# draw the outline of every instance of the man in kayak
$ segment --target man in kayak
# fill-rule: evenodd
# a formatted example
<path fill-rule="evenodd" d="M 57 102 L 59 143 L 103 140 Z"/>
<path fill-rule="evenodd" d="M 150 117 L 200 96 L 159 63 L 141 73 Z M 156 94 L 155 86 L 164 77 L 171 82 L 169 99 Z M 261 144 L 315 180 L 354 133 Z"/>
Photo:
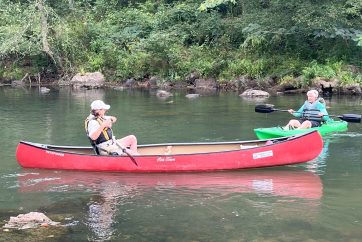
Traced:
<path fill-rule="evenodd" d="M 106 111 L 110 109 L 110 105 L 105 104 L 102 100 L 96 100 L 91 103 L 91 111 L 90 115 L 86 118 L 85 123 L 85 128 L 92 145 L 99 154 L 104 155 L 112 154 L 113 155 L 121 155 L 126 152 L 132 155 L 137 155 L 137 138 L 133 135 L 129 135 L 120 139 L 116 140 L 111 128 L 113 123 L 117 122 L 117 118 L 113 116 L 105 116 Z"/>
<path fill-rule="evenodd" d="M 287 130 L 292 129 L 306 129 L 314 127 L 317 127 L 321 126 L 321 122 L 330 120 L 325 105 L 321 103 L 318 99 L 318 90 L 311 90 L 307 92 L 307 99 L 303 105 L 298 111 L 294 111 L 292 108 L 287 111 L 299 119 L 294 119 L 290 120 L 288 124 L 283 128 Z"/>

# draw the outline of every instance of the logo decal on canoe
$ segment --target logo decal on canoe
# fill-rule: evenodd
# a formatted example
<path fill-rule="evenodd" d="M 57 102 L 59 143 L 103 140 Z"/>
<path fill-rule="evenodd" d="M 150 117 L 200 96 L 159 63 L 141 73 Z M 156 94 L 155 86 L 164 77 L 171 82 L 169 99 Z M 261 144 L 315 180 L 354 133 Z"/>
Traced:
<path fill-rule="evenodd" d="M 46 150 L 48 151 L 45 152 L 52 155 L 61 156 L 63 157 L 64 155 L 65 154 L 51 151 Z"/>
<path fill-rule="evenodd" d="M 174 162 L 175 160 L 176 159 L 171 156 L 167 156 L 165 157 L 159 157 L 157 158 L 157 162 Z"/>
<path fill-rule="evenodd" d="M 273 151 L 271 150 L 269 150 L 267 151 L 255 153 L 253 153 L 253 159 L 257 159 L 269 157 L 273 156 Z"/>

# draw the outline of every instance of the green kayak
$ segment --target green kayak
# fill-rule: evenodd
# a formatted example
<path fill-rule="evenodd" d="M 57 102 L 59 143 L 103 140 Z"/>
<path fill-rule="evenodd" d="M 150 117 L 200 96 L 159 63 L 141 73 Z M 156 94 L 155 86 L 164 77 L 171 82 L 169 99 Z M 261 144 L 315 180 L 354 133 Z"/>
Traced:
<path fill-rule="evenodd" d="M 328 122 L 319 127 L 312 128 L 308 129 L 303 129 L 285 130 L 281 127 L 261 128 L 254 129 L 254 131 L 256 135 L 259 139 L 265 139 L 281 137 L 287 136 L 304 133 L 309 132 L 313 130 L 318 130 L 319 132 L 322 136 L 332 132 L 339 132 L 346 131 L 348 123 L 345 121 L 328 121 Z"/>

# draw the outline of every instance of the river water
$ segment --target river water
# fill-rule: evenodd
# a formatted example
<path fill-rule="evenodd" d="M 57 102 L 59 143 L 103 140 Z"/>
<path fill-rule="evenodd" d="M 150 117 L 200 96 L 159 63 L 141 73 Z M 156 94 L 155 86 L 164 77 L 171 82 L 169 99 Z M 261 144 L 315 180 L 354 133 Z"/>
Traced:
<path fill-rule="evenodd" d="M 253 112 L 255 105 L 261 103 L 271 103 L 280 109 L 299 108 L 306 95 L 279 96 L 266 99 L 243 99 L 235 93 L 209 93 L 193 100 L 187 99 L 184 92 L 174 92 L 172 97 L 164 100 L 157 97 L 154 91 L 128 90 L 93 90 L 73 91 L 68 88 L 51 89 L 49 93 L 43 94 L 37 89 L 1 87 L 0 92 L 1 161 L 0 178 L 0 223 L 1 227 L 12 216 L 33 211 L 42 212 L 52 219 L 60 222 L 64 226 L 21 231 L 0 231 L 0 240 L 11 241 L 231 241 L 362 241 L 362 167 L 361 162 L 362 124 L 350 124 L 347 132 L 332 134 L 324 138 L 324 149 L 320 156 L 314 160 L 301 165 L 262 169 L 198 173 L 154 174 L 140 174 L 58 171 L 31 169 L 22 169 L 17 163 L 15 156 L 16 146 L 20 140 L 59 145 L 89 145 L 84 130 L 84 118 L 88 115 L 90 102 L 95 99 L 101 99 L 112 105 L 109 114 L 119 117 L 113 128 L 118 137 L 134 133 L 141 144 L 175 142 L 223 141 L 256 139 L 252 128 L 284 125 L 291 116 L 283 112 L 263 114 Z M 362 113 L 361 97 L 335 96 L 327 100 L 329 114 Z"/>

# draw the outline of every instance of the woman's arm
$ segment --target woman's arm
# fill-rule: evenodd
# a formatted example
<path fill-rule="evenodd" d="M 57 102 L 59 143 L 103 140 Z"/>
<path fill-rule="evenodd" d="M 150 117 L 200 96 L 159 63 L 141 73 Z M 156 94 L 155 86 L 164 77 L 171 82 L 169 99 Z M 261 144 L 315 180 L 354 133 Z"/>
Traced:
<path fill-rule="evenodd" d="M 302 116 L 302 113 L 304 109 L 304 103 L 297 111 L 292 113 L 292 115 L 298 118 Z"/>
<path fill-rule="evenodd" d="M 330 118 L 328 115 L 328 113 L 325 107 L 326 106 L 320 103 L 318 103 L 318 108 L 320 111 L 320 115 L 322 116 L 322 120 L 324 121 L 328 121 Z"/>

